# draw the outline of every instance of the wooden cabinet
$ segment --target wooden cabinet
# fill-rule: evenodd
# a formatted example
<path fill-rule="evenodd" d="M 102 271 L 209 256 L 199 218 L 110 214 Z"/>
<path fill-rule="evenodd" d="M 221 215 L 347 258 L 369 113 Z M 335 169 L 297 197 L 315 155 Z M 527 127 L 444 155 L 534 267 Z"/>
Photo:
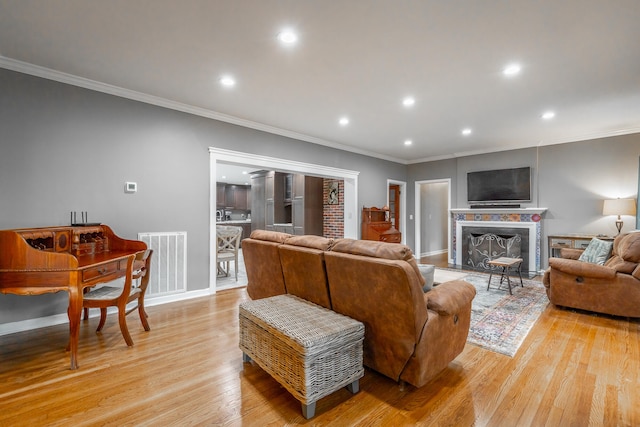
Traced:
<path fill-rule="evenodd" d="M 562 248 L 585 249 L 594 237 L 602 240 L 609 241 L 613 241 L 615 237 L 590 235 L 570 234 L 566 234 L 562 235 L 548 235 L 548 257 L 560 257 L 560 251 Z"/>
<path fill-rule="evenodd" d="M 309 177 L 299 174 L 288 174 L 272 171 L 266 171 L 261 174 L 253 174 L 251 191 L 252 195 L 252 230 L 261 229 L 285 232 L 298 235 L 306 234 L 323 235 L 323 207 L 322 203 L 323 191 L 323 178 Z"/>
<path fill-rule="evenodd" d="M 363 207 L 362 216 L 362 221 L 361 238 L 364 240 L 369 240 L 382 241 L 392 243 L 401 243 L 401 233 L 393 227 L 391 221 L 388 220 L 387 215 L 387 211 L 373 207 L 369 208 Z"/>
<path fill-rule="evenodd" d="M 247 186 L 239 185 L 227 184 L 225 187 L 225 207 L 227 208 L 239 210 L 247 210 L 247 192 L 250 191 Z"/>
<path fill-rule="evenodd" d="M 218 209 L 221 209 L 225 207 L 225 203 L 226 197 L 225 190 L 226 184 L 222 183 L 217 183 L 216 186 L 216 205 Z"/>
<path fill-rule="evenodd" d="M 246 210 L 251 209 L 250 199 L 251 199 L 251 186 L 240 185 L 221 183 L 217 183 L 216 188 L 216 205 L 218 209 L 225 209 Z"/>
<path fill-rule="evenodd" d="M 323 179 L 321 178 L 295 174 L 293 177 L 293 182 L 291 212 L 291 219 L 293 226 L 293 234 L 298 235 L 308 234 L 322 236 L 323 234 Z"/>
<path fill-rule="evenodd" d="M 256 175 L 252 176 L 251 195 L 252 200 L 251 205 L 251 215 L 252 221 L 251 226 L 252 230 L 266 229 L 265 193 L 266 177 L 263 175 Z"/>

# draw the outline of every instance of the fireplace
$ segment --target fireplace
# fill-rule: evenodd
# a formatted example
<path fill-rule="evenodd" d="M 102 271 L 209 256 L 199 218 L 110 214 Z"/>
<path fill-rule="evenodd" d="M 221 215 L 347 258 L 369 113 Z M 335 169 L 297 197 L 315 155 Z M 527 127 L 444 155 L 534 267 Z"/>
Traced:
<path fill-rule="evenodd" d="M 462 227 L 462 265 L 470 268 L 484 270 L 495 268 L 487 263 L 499 257 L 522 258 L 523 260 L 521 267 L 523 271 L 529 271 L 529 231 L 521 228 L 503 227 L 496 228 L 481 226 L 469 226 L 467 227 Z"/>
<path fill-rule="evenodd" d="M 488 261 L 501 257 L 523 258 L 523 262 L 521 266 L 523 272 L 533 275 L 538 274 L 540 270 L 541 237 L 542 233 L 541 214 L 547 209 L 539 208 L 514 208 L 494 209 L 452 209 L 453 226 L 455 231 L 453 246 L 452 262 L 460 267 L 481 270 L 487 270 L 491 268 Z"/>

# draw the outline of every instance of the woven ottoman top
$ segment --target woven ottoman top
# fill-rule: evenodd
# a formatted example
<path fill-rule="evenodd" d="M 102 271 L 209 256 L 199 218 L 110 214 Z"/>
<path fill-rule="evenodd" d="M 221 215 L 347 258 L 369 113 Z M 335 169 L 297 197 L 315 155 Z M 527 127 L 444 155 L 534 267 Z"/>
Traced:
<path fill-rule="evenodd" d="M 240 315 L 245 317 L 264 328 L 274 335 L 285 341 L 302 354 L 306 354 L 345 343 L 364 339 L 364 325 L 360 322 L 317 305 L 295 296 L 286 294 L 272 297 L 244 302 L 240 304 Z"/>

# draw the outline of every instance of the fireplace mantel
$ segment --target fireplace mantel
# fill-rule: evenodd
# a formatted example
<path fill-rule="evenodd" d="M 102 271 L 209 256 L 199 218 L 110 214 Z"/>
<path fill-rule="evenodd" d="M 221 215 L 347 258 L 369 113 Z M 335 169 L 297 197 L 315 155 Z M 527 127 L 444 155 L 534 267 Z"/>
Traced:
<path fill-rule="evenodd" d="M 452 262 L 457 265 L 462 265 L 462 241 L 463 227 L 489 227 L 498 229 L 503 228 L 520 228 L 528 230 L 529 242 L 529 251 L 528 267 L 530 272 L 540 272 L 542 225 L 542 217 L 548 208 L 531 207 L 527 208 L 497 207 L 487 207 L 485 208 L 465 208 L 451 209 L 452 224 L 454 232 L 452 245 L 453 251 Z"/>
<path fill-rule="evenodd" d="M 459 208 L 449 210 L 453 214 L 459 213 L 462 214 L 514 214 L 535 214 L 542 215 L 548 208 L 495 208 L 486 207 L 488 208 Z"/>

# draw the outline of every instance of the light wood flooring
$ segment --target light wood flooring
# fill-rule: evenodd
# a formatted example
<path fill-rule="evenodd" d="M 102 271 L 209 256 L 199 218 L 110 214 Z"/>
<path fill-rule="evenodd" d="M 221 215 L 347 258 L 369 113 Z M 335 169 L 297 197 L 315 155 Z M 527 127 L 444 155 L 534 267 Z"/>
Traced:
<path fill-rule="evenodd" d="M 0 337 L 0 426 L 77 426 L 90 425 L 183 426 L 187 425 L 272 426 L 292 425 L 371 426 L 571 426 L 640 426 L 640 321 L 599 316 L 548 307 L 514 358 L 502 355 L 471 345 L 434 380 L 420 389 L 409 386 L 402 388 L 395 382 L 367 368 L 360 384 L 360 392 L 354 395 L 343 389 L 319 401 L 315 417 L 310 420 L 303 419 L 299 402 L 255 364 L 243 364 L 238 344 L 238 304 L 248 298 L 244 288 L 221 291 L 217 295 L 148 308 L 151 332 L 144 332 L 133 312 L 128 321 L 135 346 L 128 349 L 119 331 L 116 316 L 110 315 L 102 335 L 94 333 L 98 318 L 92 318 L 82 324 L 79 354 L 80 369 L 73 371 L 68 370 L 67 327 L 62 325 Z"/>

